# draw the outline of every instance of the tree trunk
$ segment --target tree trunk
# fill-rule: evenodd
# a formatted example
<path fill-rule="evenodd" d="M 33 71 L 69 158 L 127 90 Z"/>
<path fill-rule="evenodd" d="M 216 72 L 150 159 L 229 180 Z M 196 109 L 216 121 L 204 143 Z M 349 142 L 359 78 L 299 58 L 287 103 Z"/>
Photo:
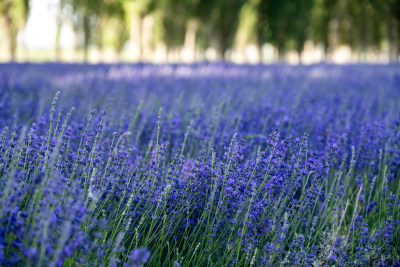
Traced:
<path fill-rule="evenodd" d="M 400 38 L 400 33 L 399 31 L 397 38 L 397 45 L 395 53 L 395 57 L 394 62 L 398 63 L 399 62 L 400 50 L 400 43 L 399 36 Z"/>
<path fill-rule="evenodd" d="M 131 56 L 132 56 L 134 60 L 141 60 L 142 58 L 142 36 L 143 18 L 140 16 L 135 16 L 130 19 L 130 24 L 129 39 L 132 46 L 132 49 L 136 48 L 137 50 L 131 52 Z"/>
<path fill-rule="evenodd" d="M 154 23 L 154 19 L 152 16 L 148 15 L 141 19 L 142 23 L 141 24 L 140 39 L 141 43 L 140 46 L 141 46 L 140 53 L 140 60 L 143 61 L 151 61 L 154 59 L 153 56 L 153 41 Z"/>
<path fill-rule="evenodd" d="M 298 38 L 296 47 L 296 51 L 298 55 L 299 60 L 299 64 L 303 64 L 302 55 L 303 49 L 304 51 L 305 42 L 305 38 Z"/>
<path fill-rule="evenodd" d="M 57 23 L 57 29 L 55 41 L 55 60 L 58 61 L 60 60 L 60 56 L 61 52 L 60 43 L 61 27 L 61 24 L 59 23 Z"/>
<path fill-rule="evenodd" d="M 96 22 L 96 28 L 95 39 L 93 40 L 95 43 L 97 47 L 97 59 L 99 62 L 103 62 L 105 59 L 105 48 L 103 40 L 103 29 L 105 28 L 106 24 L 106 22 L 100 17 L 99 17 Z M 118 29 L 114 29 L 117 31 L 118 31 Z"/>
<path fill-rule="evenodd" d="M 61 53 L 60 40 L 61 34 L 61 30 L 63 23 L 63 16 L 64 0 L 60 0 L 58 8 L 58 11 L 56 25 L 57 28 L 55 40 L 55 60 L 58 61 L 60 60 Z"/>
<path fill-rule="evenodd" d="M 302 49 L 299 49 L 298 47 L 297 52 L 299 60 L 299 64 L 303 64 L 302 55 Z"/>
<path fill-rule="evenodd" d="M 327 32 L 324 37 L 323 40 L 323 53 L 322 58 L 323 56 L 323 62 L 325 62 L 329 60 L 330 58 L 330 47 L 328 35 L 329 33 L 328 34 L 329 29 L 327 27 Z"/>
<path fill-rule="evenodd" d="M 284 41 L 278 41 L 277 46 L 278 55 L 278 59 L 279 63 L 280 63 L 284 62 L 285 58 L 285 52 L 284 45 Z"/>
<path fill-rule="evenodd" d="M 278 49 L 278 61 L 279 63 L 283 63 L 285 61 L 284 50 L 279 48 Z"/>
<path fill-rule="evenodd" d="M 400 40 L 399 42 L 400 36 L 400 32 L 396 32 L 396 27 L 394 26 L 394 22 L 392 18 L 389 14 L 390 14 L 388 10 L 387 12 L 387 18 L 386 22 L 387 32 L 387 38 L 389 50 L 388 53 L 389 61 L 392 62 L 398 62 L 399 57 L 400 45 Z"/>
<path fill-rule="evenodd" d="M 71 59 L 69 59 L 73 61 L 77 61 L 79 60 L 78 51 L 78 28 L 76 24 L 72 24 L 72 28 L 74 37 L 73 40 L 73 46 L 72 50 Z"/>
<path fill-rule="evenodd" d="M 16 48 L 16 31 L 14 27 L 10 13 L 11 6 L 12 2 L 12 0 L 6 0 L 4 4 L 3 17 L 4 15 L 5 23 L 5 30 L 7 49 L 8 54 L 10 61 L 14 61 L 15 60 Z"/>
<path fill-rule="evenodd" d="M 143 22 L 144 18 L 143 17 L 139 17 L 138 22 L 138 39 L 137 44 L 138 42 L 138 55 L 139 61 L 143 61 Z"/>
<path fill-rule="evenodd" d="M 90 37 L 90 32 L 89 17 L 85 14 L 83 18 L 83 22 L 84 38 L 84 61 L 87 62 L 88 60 L 88 52 Z"/>
<path fill-rule="evenodd" d="M 196 43 L 197 23 L 194 21 L 190 21 L 187 26 L 184 42 L 184 60 L 186 61 L 190 61 L 190 62 L 194 61 L 195 55 Z"/>
<path fill-rule="evenodd" d="M 390 62 L 393 61 L 393 43 L 392 32 L 393 26 L 392 19 L 391 19 L 389 7 L 387 7 L 386 10 L 386 30 L 388 45 L 388 58 Z"/>
<path fill-rule="evenodd" d="M 226 37 L 228 34 L 224 32 L 222 32 L 218 35 L 218 39 L 219 43 L 217 45 L 217 52 L 219 59 L 223 60 L 221 61 L 225 61 L 227 60 L 226 55 L 226 53 L 229 47 L 229 41 Z"/>

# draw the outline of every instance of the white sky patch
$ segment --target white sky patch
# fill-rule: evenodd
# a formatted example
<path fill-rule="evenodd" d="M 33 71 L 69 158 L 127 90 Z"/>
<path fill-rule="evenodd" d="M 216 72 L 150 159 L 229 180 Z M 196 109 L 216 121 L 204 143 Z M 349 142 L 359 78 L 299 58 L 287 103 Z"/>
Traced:
<path fill-rule="evenodd" d="M 32 0 L 30 4 L 31 8 L 26 27 L 24 33 L 20 33 L 20 41 L 24 41 L 28 50 L 41 50 L 54 49 L 57 29 L 56 20 L 59 0 Z M 74 34 L 72 28 L 68 23 L 64 23 L 62 27 L 60 39 L 61 48 L 65 49 L 72 48 L 74 43 Z"/>

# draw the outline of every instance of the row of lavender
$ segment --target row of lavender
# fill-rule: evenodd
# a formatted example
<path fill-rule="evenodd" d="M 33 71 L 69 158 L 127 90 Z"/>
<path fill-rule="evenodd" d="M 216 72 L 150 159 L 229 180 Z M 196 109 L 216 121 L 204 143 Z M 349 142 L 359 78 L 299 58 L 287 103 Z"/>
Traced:
<path fill-rule="evenodd" d="M 398 65 L 377 66 L 369 65 L 340 66 L 324 65 L 291 67 L 287 66 L 242 66 L 219 64 L 178 65 L 109 65 L 7 64 L 0 67 L 0 266 L 142 266 L 182 266 L 369 265 L 400 265 L 400 69 Z"/>

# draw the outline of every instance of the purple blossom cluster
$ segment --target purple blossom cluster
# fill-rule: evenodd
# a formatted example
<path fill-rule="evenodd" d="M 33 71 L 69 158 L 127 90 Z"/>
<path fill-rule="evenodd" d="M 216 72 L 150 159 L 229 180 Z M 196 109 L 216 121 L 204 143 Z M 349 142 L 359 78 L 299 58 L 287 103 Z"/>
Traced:
<path fill-rule="evenodd" d="M 400 266 L 400 69 L 398 65 L 382 65 L 244 66 L 202 63 L 191 65 L 82 65 L 50 64 L 0 64 L 0 266 L 172 266 Z"/>

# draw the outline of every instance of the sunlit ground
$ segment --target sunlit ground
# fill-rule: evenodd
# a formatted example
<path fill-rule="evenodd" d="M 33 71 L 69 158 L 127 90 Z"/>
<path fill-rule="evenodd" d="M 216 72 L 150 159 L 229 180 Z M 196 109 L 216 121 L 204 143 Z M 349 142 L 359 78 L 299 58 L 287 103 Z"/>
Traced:
<path fill-rule="evenodd" d="M 202 61 L 220 61 L 214 48 L 211 47 L 202 52 L 198 51 L 194 54 L 189 55 L 183 50 L 173 51 L 168 54 L 161 49 L 156 49 L 152 54 L 147 56 L 143 61 L 158 63 L 171 63 L 182 62 L 186 63 Z M 335 51 L 325 60 L 329 62 L 338 64 L 364 62 L 385 64 L 389 62 L 389 57 L 387 53 L 369 53 L 365 55 L 360 55 L 353 51 L 347 46 L 342 46 L 335 49 Z M 228 51 L 226 59 L 236 63 L 248 63 L 252 64 L 265 63 L 265 64 L 277 62 L 277 53 L 273 47 L 267 44 L 262 48 L 260 52 L 252 46 L 248 46 L 245 53 L 240 53 Z M 89 48 L 88 63 L 97 63 L 136 62 L 141 61 L 137 55 L 136 49 L 128 44 L 120 55 L 111 49 L 106 49 L 102 51 L 94 47 Z M 55 61 L 55 51 L 48 49 L 34 49 L 30 50 L 26 49 L 18 49 L 17 54 L 17 62 L 32 62 Z M 304 51 L 301 56 L 301 64 L 312 64 L 324 61 L 322 48 L 314 47 L 311 43 Z M 64 49 L 61 53 L 59 60 L 66 62 L 84 62 L 84 54 L 83 50 Z M 299 64 L 300 60 L 298 54 L 294 51 L 288 51 L 285 56 L 285 62 L 292 64 Z M 8 57 L 2 48 L 0 55 L 0 61 L 4 62 L 8 61 Z"/>

